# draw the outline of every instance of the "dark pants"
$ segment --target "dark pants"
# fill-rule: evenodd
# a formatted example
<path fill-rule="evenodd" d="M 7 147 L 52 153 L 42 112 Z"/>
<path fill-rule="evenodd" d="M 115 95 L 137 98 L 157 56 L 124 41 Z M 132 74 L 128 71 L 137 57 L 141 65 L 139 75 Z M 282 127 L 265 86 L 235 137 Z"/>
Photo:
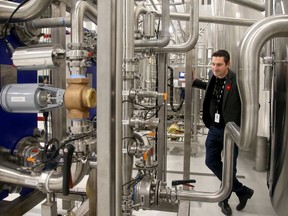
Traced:
<path fill-rule="evenodd" d="M 205 162 L 208 168 L 217 176 L 220 181 L 222 180 L 222 170 L 223 164 L 221 158 L 221 153 L 223 149 L 223 143 L 224 129 L 220 129 L 212 126 L 209 129 L 205 145 L 206 147 L 206 158 Z M 235 192 L 238 197 L 243 195 L 244 194 L 245 194 L 247 188 L 240 183 L 236 177 L 237 168 L 236 170 L 238 152 L 238 148 L 236 144 L 235 143 L 234 150 L 234 154 L 233 175 L 233 184 L 232 191 Z M 230 198 L 231 194 L 232 193 L 230 193 L 227 199 L 227 200 Z"/>

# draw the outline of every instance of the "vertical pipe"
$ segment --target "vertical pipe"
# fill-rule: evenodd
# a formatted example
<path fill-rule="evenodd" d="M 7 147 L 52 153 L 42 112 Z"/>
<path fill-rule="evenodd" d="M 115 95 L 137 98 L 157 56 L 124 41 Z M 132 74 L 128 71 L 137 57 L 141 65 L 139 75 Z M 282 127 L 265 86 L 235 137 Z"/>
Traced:
<path fill-rule="evenodd" d="M 83 26 L 84 14 L 85 12 L 90 13 L 94 16 L 97 17 L 97 13 L 98 15 L 96 8 L 91 5 L 87 2 L 80 0 L 76 2 L 75 6 L 72 10 L 71 17 L 71 33 L 72 31 L 71 42 L 74 43 L 82 43 L 83 41 Z"/>
<path fill-rule="evenodd" d="M 134 83 L 134 73 L 135 71 L 133 59 L 134 55 L 134 5 L 134 1 L 128 0 L 124 0 L 124 4 L 123 6 L 125 18 L 124 19 L 124 56 L 124 63 L 125 67 L 123 71 L 123 81 L 122 100 L 127 102 L 122 103 L 122 154 L 122 185 L 127 184 L 122 188 L 123 200 L 123 212 L 126 214 L 130 214 L 131 212 L 130 206 L 132 205 L 132 192 L 127 182 L 131 181 L 132 176 L 133 160 L 133 156 L 128 155 L 128 144 L 132 142 L 133 133 L 132 129 L 129 124 L 129 120 L 132 118 L 133 112 L 133 105 L 130 101 L 129 92 L 133 87 Z"/>
<path fill-rule="evenodd" d="M 117 0 L 98 1 L 98 28 L 97 59 L 98 63 L 97 78 L 97 88 L 102 91 L 97 91 L 97 153 L 98 157 L 97 176 L 102 178 L 97 178 L 97 200 L 99 208 L 97 208 L 97 215 L 102 216 L 114 216 L 116 212 L 116 192 L 115 183 L 116 179 L 115 160 L 116 143 L 115 139 L 116 135 L 115 131 L 116 127 L 115 110 L 116 105 L 115 101 L 116 51 L 116 10 Z"/>
<path fill-rule="evenodd" d="M 117 30 L 116 59 L 116 120 L 117 118 L 116 125 L 116 207 L 115 205 L 116 211 L 116 216 L 122 215 L 122 184 L 123 186 L 122 177 L 123 179 L 122 172 L 122 116 L 122 81 L 123 83 L 122 76 L 123 53 L 123 0 L 118 0 L 117 6 L 116 11 L 117 9 L 117 23 L 118 21 L 116 32 Z"/>
<path fill-rule="evenodd" d="M 158 113 L 158 117 L 161 123 L 158 128 L 157 147 L 157 154 L 158 168 L 157 166 L 158 179 L 165 182 L 166 181 L 167 163 L 167 130 L 166 132 L 167 124 L 167 102 L 159 99 L 158 103 L 159 105 L 163 102 L 164 102 L 164 106 L 163 107 Z M 159 54 L 158 57 L 158 92 L 163 93 L 167 92 L 167 54 Z"/>
<path fill-rule="evenodd" d="M 195 55 L 195 51 L 192 50 L 186 53 L 186 63 L 185 72 L 186 70 L 185 77 L 185 94 L 184 117 L 185 121 L 184 128 L 184 148 L 183 169 L 183 179 L 189 179 L 190 177 L 190 163 L 191 143 L 191 110 L 192 102 L 191 104 L 192 98 L 192 64 L 195 58 L 194 53 Z M 190 30 L 188 27 L 188 31 Z"/>
<path fill-rule="evenodd" d="M 96 191 L 97 185 L 97 170 L 95 169 L 91 169 L 90 173 L 89 171 L 89 176 L 87 184 L 89 188 L 88 194 L 89 202 L 89 216 L 97 216 L 97 195 Z"/>
<path fill-rule="evenodd" d="M 66 108 L 64 107 L 60 107 L 60 108 L 52 110 L 51 124 L 52 128 L 52 137 L 57 138 L 59 141 L 63 139 L 66 135 Z M 65 63 L 60 65 L 60 67 L 55 68 L 53 71 L 53 76 L 49 77 L 52 78 L 52 82 L 53 86 L 63 89 L 67 88 L 66 87 L 66 65 Z M 66 46 L 66 31 L 65 27 L 62 27 L 58 28 L 52 28 L 51 31 L 51 39 L 53 44 L 60 44 L 64 49 Z M 62 17 L 66 15 L 66 6 L 64 2 L 59 2 L 59 4 L 53 4 L 51 5 L 52 13 L 52 17 Z"/>

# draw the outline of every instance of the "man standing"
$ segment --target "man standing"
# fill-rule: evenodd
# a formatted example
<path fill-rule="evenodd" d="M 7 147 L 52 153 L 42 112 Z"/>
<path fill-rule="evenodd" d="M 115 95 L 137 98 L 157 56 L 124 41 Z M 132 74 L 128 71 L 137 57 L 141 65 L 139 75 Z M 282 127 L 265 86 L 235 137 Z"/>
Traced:
<path fill-rule="evenodd" d="M 212 70 L 209 71 L 209 78 L 208 83 L 202 81 L 198 79 L 193 78 L 193 87 L 204 89 L 206 90 L 203 105 L 203 121 L 205 125 L 209 130 L 205 144 L 206 150 L 206 157 L 205 162 L 208 168 L 217 176 L 220 181 L 222 180 L 222 170 L 223 164 L 221 158 L 221 153 L 223 149 L 223 140 L 225 124 L 231 121 L 240 126 L 241 114 L 241 102 L 236 81 L 236 74 L 229 69 L 230 65 L 230 54 L 225 50 L 218 50 L 212 54 Z M 240 182 L 238 180 L 236 176 L 237 169 L 236 168 L 236 163 L 238 155 L 238 148 L 235 144 L 234 151 L 233 180 L 232 192 L 235 192 L 239 199 L 239 203 L 236 208 L 239 211 L 245 208 L 247 200 L 251 198 L 254 192 L 253 190 L 245 186 Z M 232 215 L 232 211 L 228 203 L 231 194 L 224 200 L 218 203 L 221 208 L 222 213 L 226 215 Z"/>

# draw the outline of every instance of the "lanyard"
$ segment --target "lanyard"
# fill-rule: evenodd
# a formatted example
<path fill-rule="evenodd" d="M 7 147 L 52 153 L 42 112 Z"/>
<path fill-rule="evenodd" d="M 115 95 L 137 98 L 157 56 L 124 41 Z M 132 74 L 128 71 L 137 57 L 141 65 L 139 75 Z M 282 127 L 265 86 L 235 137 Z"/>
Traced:
<path fill-rule="evenodd" d="M 218 108 L 221 101 L 221 97 L 222 98 L 225 87 L 226 82 L 226 78 L 225 76 L 224 80 L 219 80 L 221 79 L 216 78 L 215 86 L 214 88 L 213 95 L 215 95 L 216 99 L 216 110 L 218 114 Z"/>

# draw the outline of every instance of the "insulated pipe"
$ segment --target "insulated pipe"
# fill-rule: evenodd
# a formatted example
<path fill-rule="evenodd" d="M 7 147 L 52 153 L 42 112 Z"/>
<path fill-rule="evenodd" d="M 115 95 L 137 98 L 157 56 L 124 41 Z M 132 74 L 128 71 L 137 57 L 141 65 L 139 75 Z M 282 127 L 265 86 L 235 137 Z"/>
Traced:
<path fill-rule="evenodd" d="M 17 168 L 20 168 L 14 164 L 10 163 L 6 161 L 2 161 L 0 164 L 0 182 L 4 182 L 6 183 L 18 185 L 26 187 L 31 188 L 39 189 L 43 187 L 48 192 L 54 191 L 58 191 L 62 189 L 63 178 L 63 174 L 61 172 L 57 172 L 52 171 L 48 172 L 44 172 L 37 176 L 34 176 L 20 172 Z M 75 185 L 79 183 L 87 172 L 88 165 L 79 162 L 76 164 L 72 164 L 71 170 L 71 174 L 73 185 Z"/>
<path fill-rule="evenodd" d="M 134 46 L 137 47 L 163 47 L 169 44 L 170 40 L 169 26 L 170 20 L 169 11 L 170 13 L 169 6 L 169 1 L 165 0 L 162 0 L 162 8 L 163 12 L 162 21 L 162 31 L 161 38 L 156 40 L 144 40 L 138 41 L 140 40 L 135 40 Z M 137 23 L 136 24 L 137 26 Z"/>
<path fill-rule="evenodd" d="M 42 1 L 36 0 L 31 0 L 22 6 L 13 16 L 11 20 L 11 22 L 22 22 L 32 20 L 39 17 L 41 15 L 42 15 L 51 3 L 51 0 L 40 0 Z M 10 1 L 0 1 L 0 23 L 2 23 L 6 22 L 14 11 L 19 5 L 19 3 L 15 3 Z"/>
<path fill-rule="evenodd" d="M 258 120 L 259 98 L 259 57 L 260 51 L 267 40 L 277 37 L 288 37 L 288 15 L 275 15 L 266 18 L 256 23 L 248 29 L 240 45 L 238 60 L 238 65 L 237 82 L 242 103 L 241 118 L 241 130 L 240 128 L 241 139 L 239 145 L 239 149 L 248 149 L 256 140 Z"/>
<path fill-rule="evenodd" d="M 185 43 L 177 45 L 169 45 L 163 48 L 155 48 L 154 50 L 157 52 L 162 52 L 166 53 L 171 52 L 179 52 L 184 53 L 190 51 L 196 44 L 198 40 L 199 30 L 199 1 L 195 1 L 191 0 L 190 3 L 191 3 L 190 10 L 190 18 L 189 29 L 191 33 L 189 36 L 188 40 Z"/>
<path fill-rule="evenodd" d="M 198 201 L 203 202 L 219 202 L 224 200 L 228 196 L 232 189 L 233 175 L 233 168 L 234 146 L 234 142 L 237 143 L 239 142 L 239 128 L 234 122 L 230 122 L 226 124 L 224 135 L 224 147 L 223 151 L 224 153 L 224 157 L 222 177 L 221 185 L 218 191 L 214 192 L 208 192 L 186 191 L 179 191 L 177 194 L 177 198 L 180 200 Z"/>
<path fill-rule="evenodd" d="M 94 6 L 90 4 L 87 2 L 80 0 L 79 2 L 78 0 L 75 6 L 75 7 L 71 13 L 71 18 L 72 16 L 71 23 L 72 24 L 71 31 L 72 33 L 71 38 L 71 42 L 74 43 L 82 43 L 83 41 L 83 27 L 84 13 L 87 12 L 92 13 L 96 18 L 97 16 L 97 11 Z"/>
<path fill-rule="evenodd" d="M 227 1 L 240 5 L 248 7 L 262 12 L 263 11 L 265 11 L 265 3 L 261 4 L 259 4 L 259 3 L 248 0 L 227 0 Z"/>

